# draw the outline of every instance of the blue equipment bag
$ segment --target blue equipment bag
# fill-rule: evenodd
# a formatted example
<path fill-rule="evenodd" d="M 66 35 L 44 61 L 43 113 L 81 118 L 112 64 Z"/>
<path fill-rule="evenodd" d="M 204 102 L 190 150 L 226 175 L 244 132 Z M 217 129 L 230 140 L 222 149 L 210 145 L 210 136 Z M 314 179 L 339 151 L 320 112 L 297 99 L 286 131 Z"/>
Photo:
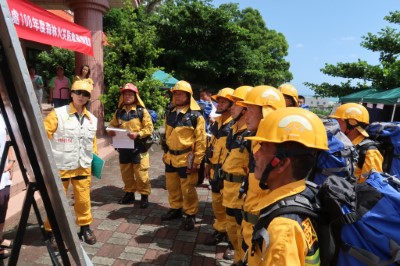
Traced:
<path fill-rule="evenodd" d="M 384 173 L 372 172 L 367 179 L 365 183 L 357 184 L 352 180 L 337 176 L 329 176 L 318 189 L 312 183 L 307 181 L 307 188 L 303 192 L 280 200 L 260 212 L 260 217 L 254 228 L 252 243 L 252 254 L 256 248 L 262 247 L 262 241 L 270 241 L 266 229 L 271 221 L 276 217 L 291 214 L 296 214 L 308 217 L 315 221 L 320 251 L 320 265 L 360 266 L 400 265 L 400 179 Z"/>
<path fill-rule="evenodd" d="M 151 117 L 153 125 L 155 125 L 157 121 L 158 117 L 158 115 L 156 111 L 149 109 L 148 110 L 148 111 Z"/>
<path fill-rule="evenodd" d="M 342 211 L 351 214 L 356 214 L 360 218 L 353 223 L 343 224 L 341 232 L 342 248 L 339 252 L 338 261 L 338 265 L 350 265 L 354 266 L 363 265 L 399 265 L 400 261 L 400 193 L 398 189 L 400 184 L 399 179 L 389 175 L 376 172 L 372 172 L 364 184 L 355 184 L 356 199 L 357 203 L 356 209 L 352 211 Z"/>
<path fill-rule="evenodd" d="M 370 125 L 367 129 L 368 134 L 370 135 L 370 139 L 374 141 L 373 145 L 377 147 L 382 155 L 384 159 L 383 166 L 382 165 L 383 171 L 400 178 L 400 122 L 375 122 L 370 124 Z M 360 151 L 360 163 L 365 160 L 365 153 Z M 368 147 L 364 148 L 367 149 Z"/>
<path fill-rule="evenodd" d="M 329 150 L 321 152 L 317 159 L 316 170 L 314 177 L 312 181 L 319 185 L 323 183 L 326 178 L 331 175 L 335 175 L 343 177 L 353 176 L 354 168 L 354 163 L 358 160 L 358 155 L 354 146 L 345 134 L 341 132 L 339 124 L 336 119 L 327 119 L 323 121 L 326 130 Z"/>

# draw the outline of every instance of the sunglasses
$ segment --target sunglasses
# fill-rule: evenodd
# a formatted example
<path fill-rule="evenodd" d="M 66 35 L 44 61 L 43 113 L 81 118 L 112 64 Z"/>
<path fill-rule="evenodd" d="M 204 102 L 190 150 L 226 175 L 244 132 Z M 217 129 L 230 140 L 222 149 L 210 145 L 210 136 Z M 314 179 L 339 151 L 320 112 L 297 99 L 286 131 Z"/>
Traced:
<path fill-rule="evenodd" d="M 76 90 L 72 91 L 72 92 L 77 95 L 81 95 L 85 97 L 90 97 L 90 93 L 86 91 L 82 90 Z"/>

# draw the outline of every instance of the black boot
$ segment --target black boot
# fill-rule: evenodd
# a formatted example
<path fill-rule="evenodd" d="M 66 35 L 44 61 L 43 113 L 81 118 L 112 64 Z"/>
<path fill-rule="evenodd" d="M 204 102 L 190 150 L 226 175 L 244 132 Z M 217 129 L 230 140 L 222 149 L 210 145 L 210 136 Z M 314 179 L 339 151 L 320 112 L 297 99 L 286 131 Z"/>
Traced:
<path fill-rule="evenodd" d="M 50 243 L 51 248 L 56 252 L 58 252 L 59 251 L 57 242 L 56 241 L 54 235 L 51 231 L 46 231 L 47 235 L 47 238 Z"/>
<path fill-rule="evenodd" d="M 94 245 L 97 241 L 96 237 L 93 232 L 90 228 L 89 226 L 81 226 L 81 229 L 79 235 L 81 239 L 82 240 L 88 244 L 90 245 Z"/>
<path fill-rule="evenodd" d="M 120 204 L 129 204 L 134 203 L 135 199 L 135 196 L 133 192 L 126 192 L 124 196 L 117 202 Z"/>
<path fill-rule="evenodd" d="M 161 220 L 164 221 L 172 220 L 174 219 L 178 219 L 182 217 L 182 210 L 180 209 L 172 209 L 171 207 L 167 213 L 161 216 Z"/>
<path fill-rule="evenodd" d="M 184 230 L 187 231 L 192 231 L 190 230 L 194 229 L 195 225 L 195 215 L 186 215 L 186 216 L 183 223 L 184 223 Z"/>
<path fill-rule="evenodd" d="M 149 204 L 148 199 L 148 195 L 143 195 L 143 194 L 141 195 L 140 208 L 145 209 L 148 207 L 148 202 Z"/>
<path fill-rule="evenodd" d="M 217 245 L 219 243 L 228 241 L 227 240 L 227 234 L 224 232 L 215 231 L 212 235 L 205 243 L 205 245 L 210 245 L 208 246 Z"/>

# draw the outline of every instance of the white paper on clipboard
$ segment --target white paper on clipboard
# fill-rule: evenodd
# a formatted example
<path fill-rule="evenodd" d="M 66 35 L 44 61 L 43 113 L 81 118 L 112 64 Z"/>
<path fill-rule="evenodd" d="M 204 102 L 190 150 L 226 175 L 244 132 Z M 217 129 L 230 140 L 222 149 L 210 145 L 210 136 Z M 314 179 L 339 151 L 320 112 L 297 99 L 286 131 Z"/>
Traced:
<path fill-rule="evenodd" d="M 112 138 L 112 144 L 114 148 L 134 149 L 134 141 L 127 136 L 128 132 L 127 130 L 119 128 L 113 128 L 107 127 L 106 130 L 109 131 L 113 131 L 117 134 L 113 137 Z"/>

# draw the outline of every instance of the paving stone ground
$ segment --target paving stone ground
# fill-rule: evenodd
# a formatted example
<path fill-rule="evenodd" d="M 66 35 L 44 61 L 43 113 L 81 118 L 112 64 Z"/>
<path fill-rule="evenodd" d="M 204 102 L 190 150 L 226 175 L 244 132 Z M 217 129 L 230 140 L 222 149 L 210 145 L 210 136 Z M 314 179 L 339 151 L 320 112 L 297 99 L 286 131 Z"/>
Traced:
<path fill-rule="evenodd" d="M 211 192 L 206 185 L 197 188 L 199 199 L 199 212 L 196 218 L 196 226 L 193 231 L 187 232 L 182 229 L 180 220 L 162 222 L 160 218 L 169 208 L 167 193 L 165 186 L 164 166 L 161 159 L 161 151 L 159 145 L 153 145 L 150 161 L 151 165 L 150 172 L 152 192 L 149 198 L 150 204 L 148 209 L 140 209 L 139 205 L 140 195 L 136 195 L 137 201 L 132 205 L 120 205 L 116 202 L 123 196 L 123 183 L 120 175 L 117 152 L 105 164 L 102 180 L 93 178 L 91 198 L 94 220 L 91 226 L 97 237 L 97 243 L 92 246 L 82 243 L 83 247 L 94 265 L 169 265 L 173 266 L 184 265 L 230 265 L 232 261 L 223 260 L 222 255 L 226 248 L 226 244 L 215 246 L 205 246 L 204 241 L 213 233 L 212 223 Z M 49 255 L 37 224 L 36 217 L 32 211 L 31 213 L 17 265 L 52 265 Z M 5 232 L 5 237 L 13 238 L 17 232 L 13 229 Z M 0 265 L 7 265 L 7 260 L 0 261 Z"/>

